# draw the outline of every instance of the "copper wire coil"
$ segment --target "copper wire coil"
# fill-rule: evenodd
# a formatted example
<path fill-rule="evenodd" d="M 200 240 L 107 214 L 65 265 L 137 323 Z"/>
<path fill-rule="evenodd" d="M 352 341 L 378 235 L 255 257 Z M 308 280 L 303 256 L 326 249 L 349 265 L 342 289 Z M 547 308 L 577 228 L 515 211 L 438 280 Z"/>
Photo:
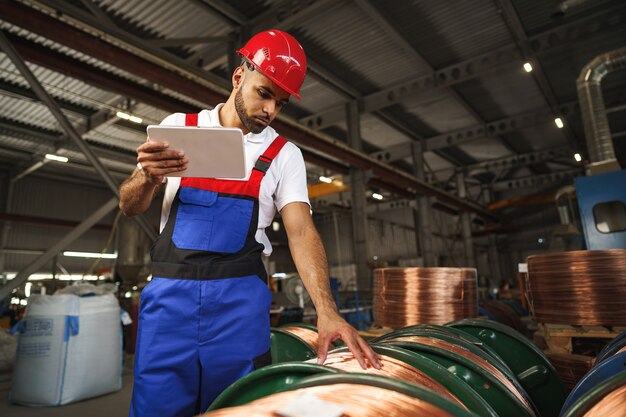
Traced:
<path fill-rule="evenodd" d="M 418 324 L 443 324 L 464 318 L 477 317 L 477 290 L 476 269 L 470 268 L 381 268 L 374 271 L 373 306 L 374 319 L 377 324 L 388 327 L 397 328 Z"/>
<path fill-rule="evenodd" d="M 584 417 L 626 417 L 626 385 L 617 388 L 603 398 L 584 414 Z"/>
<path fill-rule="evenodd" d="M 381 369 L 369 367 L 365 370 L 363 370 L 351 352 L 334 352 L 328 354 L 327 358 L 323 365 L 351 373 L 362 373 L 385 376 L 422 386 L 427 388 L 455 402 L 465 409 L 466 407 L 458 398 L 448 391 L 446 387 L 422 371 L 398 359 L 385 355 L 379 355 L 381 365 Z"/>
<path fill-rule="evenodd" d="M 318 333 L 315 331 L 307 328 L 295 326 L 284 326 L 279 328 L 300 338 L 316 351 L 318 350 L 319 343 L 318 342 Z"/>
<path fill-rule="evenodd" d="M 594 363 L 594 358 L 589 356 L 570 354 L 552 353 L 548 352 L 546 355 L 556 370 L 559 377 L 568 390 L 573 389 L 578 382 L 590 371 Z"/>
<path fill-rule="evenodd" d="M 403 336 L 391 339 L 386 339 L 385 342 L 391 342 L 393 341 L 404 342 L 402 341 L 419 343 L 430 346 L 437 347 L 461 356 L 478 365 L 496 378 L 500 382 L 534 415 L 534 409 L 524 394 L 512 383 L 510 379 L 497 368 L 486 360 L 478 355 L 463 347 L 447 341 L 424 336 L 410 335 L 408 336 Z"/>
<path fill-rule="evenodd" d="M 617 326 L 626 325 L 626 311 L 623 307 L 623 303 L 626 298 L 626 250 L 620 249 L 598 250 L 576 251 L 531 256 L 527 258 L 528 269 L 527 286 L 530 309 L 534 318 L 539 322 L 581 325 Z"/>
<path fill-rule="evenodd" d="M 200 417 L 220 417 L 224 416 L 237 417 L 277 417 L 277 412 L 294 402 L 303 394 L 312 395 L 325 402 L 341 406 L 345 410 L 341 417 L 377 417 L 381 416 L 398 417 L 413 417 L 418 416 L 441 417 L 454 417 L 452 414 L 428 402 L 391 390 L 372 386 L 342 383 L 312 387 L 274 394 L 260 399 L 246 405 L 222 409 L 204 414 Z"/>

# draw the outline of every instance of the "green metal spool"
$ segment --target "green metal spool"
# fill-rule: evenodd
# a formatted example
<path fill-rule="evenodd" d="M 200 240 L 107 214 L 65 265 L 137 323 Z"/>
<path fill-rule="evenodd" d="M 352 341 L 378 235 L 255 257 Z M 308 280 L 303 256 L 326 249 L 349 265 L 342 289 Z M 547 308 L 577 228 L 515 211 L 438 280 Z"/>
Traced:
<path fill-rule="evenodd" d="M 499 370 L 508 377 L 512 382 L 517 383 L 514 373 L 498 355 L 495 351 L 475 337 L 469 334 L 456 329 L 452 332 L 442 330 L 439 328 L 450 329 L 443 326 L 423 325 L 419 325 L 408 328 L 403 328 L 387 334 L 373 341 L 374 342 L 385 342 L 395 338 L 407 336 L 423 336 L 442 340 L 460 346 L 481 357 Z"/>
<path fill-rule="evenodd" d="M 313 348 L 300 338 L 290 333 L 279 328 L 272 328 L 270 338 L 270 347 L 272 360 L 272 364 L 282 363 L 283 362 L 304 361 L 315 357 L 317 354 Z"/>
<path fill-rule="evenodd" d="M 329 374 L 340 373 L 341 371 L 328 367 L 320 365 L 308 363 L 278 363 L 280 364 L 271 365 L 252 372 L 231 385 L 216 398 L 210 406 L 207 411 L 228 407 L 242 405 L 260 398 L 282 391 L 288 386 L 297 382 L 306 377 L 317 374 Z"/>
<path fill-rule="evenodd" d="M 622 371 L 599 384 L 587 392 L 576 402 L 566 410 L 561 413 L 562 417 L 582 417 L 602 399 L 615 390 L 625 385 L 626 385 L 626 371 Z"/>
<path fill-rule="evenodd" d="M 533 411 L 528 409 L 513 393 L 489 372 L 473 362 L 464 357 L 440 348 L 424 344 L 413 342 L 385 342 L 418 353 L 438 363 L 463 380 L 475 391 L 486 400 L 499 416 L 514 417 L 536 417 Z"/>
<path fill-rule="evenodd" d="M 554 368 L 542 351 L 522 335 L 511 328 L 502 324 L 490 320 L 467 319 L 451 323 L 446 326 L 458 328 L 477 337 L 493 348 L 515 374 L 518 380 L 532 399 L 542 417 L 556 417 L 565 401 L 567 396 L 567 392 Z"/>
<path fill-rule="evenodd" d="M 465 381 L 451 373 L 447 369 L 436 362 L 422 355 L 400 347 L 388 344 L 370 344 L 372 348 L 376 353 L 394 358 L 404 362 L 423 372 L 441 384 L 452 394 L 462 402 L 469 410 L 482 417 L 499 417 L 487 401 L 472 389 Z M 335 349 L 328 353 L 338 353 L 347 351 L 349 349 L 345 348 Z"/>
<path fill-rule="evenodd" d="M 395 330 L 400 331 L 416 329 L 429 329 L 442 332 L 452 337 L 456 337 L 467 342 L 468 343 L 473 345 L 488 353 L 493 358 L 501 363 L 514 376 L 513 372 L 497 353 L 494 349 L 475 336 L 455 327 L 450 327 L 442 325 L 426 324 L 419 324 L 417 325 L 409 326 Z"/>
<path fill-rule="evenodd" d="M 428 402 L 446 411 L 456 417 L 476 417 L 476 414 L 466 410 L 449 400 L 427 389 L 408 383 L 387 377 L 375 375 L 344 373 L 343 374 L 323 375 L 316 375 L 301 379 L 296 383 L 286 386 L 284 391 L 289 391 L 299 389 L 326 385 L 345 384 L 356 384 L 377 387 L 393 391 Z"/>

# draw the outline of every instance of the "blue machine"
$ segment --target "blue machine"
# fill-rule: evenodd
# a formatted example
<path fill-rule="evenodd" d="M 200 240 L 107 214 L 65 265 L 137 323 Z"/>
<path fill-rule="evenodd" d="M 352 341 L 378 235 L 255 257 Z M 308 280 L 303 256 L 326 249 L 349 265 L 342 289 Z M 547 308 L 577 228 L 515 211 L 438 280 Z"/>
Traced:
<path fill-rule="evenodd" d="M 586 242 L 587 249 L 593 250 L 616 249 L 626 248 L 626 170 L 590 176 L 580 177 L 574 179 L 578 204 Z"/>
<path fill-rule="evenodd" d="M 358 291 L 355 291 L 344 294 L 343 301 L 340 295 L 339 288 L 340 284 L 338 278 L 330 277 L 330 284 L 331 290 L 339 311 L 347 322 L 360 330 L 368 329 L 371 325 L 373 321 L 372 316 L 372 310 L 371 305 L 360 300 Z"/>

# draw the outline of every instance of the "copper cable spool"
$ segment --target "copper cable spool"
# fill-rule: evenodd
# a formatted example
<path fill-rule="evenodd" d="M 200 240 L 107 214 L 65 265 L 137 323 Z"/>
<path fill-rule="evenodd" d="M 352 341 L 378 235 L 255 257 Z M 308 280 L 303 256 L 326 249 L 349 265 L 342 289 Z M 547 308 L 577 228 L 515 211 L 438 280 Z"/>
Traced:
<path fill-rule="evenodd" d="M 626 295 L 626 250 L 620 249 L 603 250 L 575 251 L 542 255 L 535 255 L 527 257 L 528 271 L 528 279 L 527 283 L 530 308 L 533 318 L 540 322 L 579 325 L 622 326 L 626 325 L 626 310 L 623 306 Z"/>
<path fill-rule="evenodd" d="M 584 415 L 584 417 L 626 417 L 626 386 L 621 386 L 610 393 L 597 403 L 588 411 Z"/>
<path fill-rule="evenodd" d="M 533 407 L 528 401 L 525 395 L 498 369 L 483 358 L 470 351 L 463 347 L 447 341 L 423 336 L 410 335 L 386 340 L 384 342 L 402 341 L 419 343 L 440 348 L 456 354 L 465 358 L 478 365 L 496 378 L 500 382 L 516 397 L 521 401 L 524 406 L 534 414 Z"/>
<path fill-rule="evenodd" d="M 425 401 L 401 393 L 378 387 L 353 384 L 342 383 L 340 384 L 327 385 L 305 388 L 271 395 L 242 406 L 221 409 L 204 414 L 200 417 L 277 417 L 277 413 L 305 393 L 314 396 L 323 401 L 341 406 L 344 410 L 343 417 L 377 417 L 382 416 L 405 417 L 425 416 L 434 417 L 455 417 L 451 413 Z"/>
<path fill-rule="evenodd" d="M 592 357 L 582 355 L 568 354 L 552 353 L 548 352 L 546 355 L 555 368 L 561 380 L 568 390 L 573 389 L 578 382 L 590 371 L 594 363 L 594 358 Z"/>
<path fill-rule="evenodd" d="M 470 268 L 382 268 L 374 270 L 373 309 L 375 322 L 382 326 L 397 328 L 418 324 L 443 324 L 464 318 L 477 317 L 477 286 L 476 269 Z"/>
<path fill-rule="evenodd" d="M 381 370 L 371 367 L 363 370 L 351 352 L 335 352 L 329 353 L 324 365 L 350 373 L 364 373 L 385 376 L 422 386 L 427 388 L 455 402 L 462 407 L 466 408 L 464 404 L 459 400 L 442 385 L 431 377 L 420 370 L 398 359 L 385 355 L 379 355 L 381 366 Z"/>
<path fill-rule="evenodd" d="M 283 326 L 279 328 L 300 338 L 310 346 L 316 351 L 318 351 L 318 333 L 315 331 L 307 328 L 295 326 Z"/>

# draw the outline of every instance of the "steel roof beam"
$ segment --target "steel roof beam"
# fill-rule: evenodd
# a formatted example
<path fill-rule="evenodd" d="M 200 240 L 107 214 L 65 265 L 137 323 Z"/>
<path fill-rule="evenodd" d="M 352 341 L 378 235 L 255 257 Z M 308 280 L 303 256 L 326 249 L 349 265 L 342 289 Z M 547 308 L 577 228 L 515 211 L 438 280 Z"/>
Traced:
<path fill-rule="evenodd" d="M 165 79 L 175 76 L 179 78 L 179 91 L 184 94 L 187 88 L 195 84 L 197 89 L 200 84 L 207 90 L 208 98 L 214 97 L 224 94 L 230 83 L 214 74 L 189 65 L 184 59 L 166 50 L 150 45 L 143 39 L 127 32 L 116 26 L 112 27 L 85 10 L 75 6 L 66 1 L 48 0 L 38 0 L 38 3 L 48 7 L 50 13 L 63 12 L 58 20 L 45 13 L 39 12 L 32 8 L 9 0 L 0 0 L 0 14 L 2 18 L 16 25 L 29 29 L 63 45 L 75 45 L 74 49 L 80 50 L 84 48 L 102 48 L 100 55 L 112 54 L 122 58 L 113 65 L 134 74 L 133 66 L 136 65 L 146 57 L 159 65 L 154 65 L 150 68 L 144 68 L 147 72 L 144 76 L 159 84 Z M 78 20 L 89 25 L 92 33 L 97 30 L 97 36 L 85 36 L 85 32 L 78 28 L 67 24 L 64 30 L 57 32 L 53 31 L 54 22 Z M 116 46 L 124 43 L 127 49 Z M 128 51 L 128 49 L 134 50 L 137 54 Z"/>
<path fill-rule="evenodd" d="M 286 0 L 275 4 L 257 17 L 250 19 L 239 13 L 231 19 L 221 19 L 239 34 L 246 38 L 255 33 L 272 28 L 284 30 L 302 25 L 307 21 L 314 17 L 327 12 L 345 3 L 345 0 Z M 213 69 L 225 62 L 228 51 L 224 50 L 220 52 L 218 49 L 208 47 L 186 60 L 192 63 L 201 57 L 206 63 L 203 68 L 209 70 Z M 215 10 L 222 11 L 229 7 L 228 3 L 222 0 L 207 0 Z M 187 0 L 196 3 L 202 3 L 202 0 Z"/>
<path fill-rule="evenodd" d="M 510 0 L 493 0 L 498 7 L 505 22 L 515 40 L 523 55 L 530 59 L 533 65 L 532 75 L 538 86 L 555 115 L 560 116 L 558 101 L 550 83 L 534 51 L 532 51 L 528 41 L 528 37 L 525 30 L 513 5 Z M 562 130 L 570 144 L 578 146 L 579 143 L 569 123 L 565 123 L 564 129 Z"/>
<path fill-rule="evenodd" d="M 404 101 L 424 92 L 445 88 L 470 80 L 483 77 L 494 72 L 520 67 L 522 59 L 516 45 L 507 45 L 499 49 L 434 71 L 430 74 L 417 78 L 412 78 L 366 96 L 360 102 L 361 113 L 369 113 Z M 623 30 L 626 25 L 626 7 L 620 5 L 602 13 L 592 15 L 527 38 L 525 43 L 532 52 L 536 54 L 582 39 L 586 39 L 600 31 Z M 313 129 L 320 129 L 334 125 L 345 119 L 345 110 L 342 104 L 316 114 L 299 119 L 301 123 Z"/>
<path fill-rule="evenodd" d="M 0 5 L 0 14 L 7 20 L 47 37 L 52 37 L 57 41 L 115 66 L 122 66 L 125 70 L 200 101 L 214 104 L 223 101 L 226 97 L 193 80 L 182 77 L 174 72 L 160 67 L 151 62 L 105 42 L 89 33 L 81 31 L 32 9 L 6 0 L 1 0 Z M 382 182 L 395 186 L 405 187 L 413 193 L 431 195 L 451 205 L 475 212 L 490 219 L 495 219 L 492 213 L 477 205 L 463 200 L 395 168 L 379 162 L 362 153 L 356 151 L 332 137 L 318 132 L 314 133 L 288 118 L 279 116 L 274 122 L 274 127 L 284 135 L 311 150 L 333 156 L 357 168 L 370 169 Z"/>
<path fill-rule="evenodd" d="M 532 111 L 519 114 L 483 124 L 479 124 L 430 137 L 425 139 L 425 146 L 426 150 L 432 151 L 471 142 L 477 139 L 488 137 L 493 137 L 526 128 L 554 121 L 554 114 L 551 108 L 546 107 Z M 387 148 L 371 154 L 372 157 L 384 162 L 391 162 L 411 156 L 411 143 L 407 142 Z M 574 100 L 560 105 L 560 109 L 563 114 L 571 114 L 578 111 L 578 104 Z"/>
<path fill-rule="evenodd" d="M 500 181 L 492 183 L 493 191 L 498 192 L 536 186 L 542 186 L 573 179 L 574 178 L 584 173 L 583 168 L 582 167 L 573 169 L 544 174 L 530 176 Z"/>

